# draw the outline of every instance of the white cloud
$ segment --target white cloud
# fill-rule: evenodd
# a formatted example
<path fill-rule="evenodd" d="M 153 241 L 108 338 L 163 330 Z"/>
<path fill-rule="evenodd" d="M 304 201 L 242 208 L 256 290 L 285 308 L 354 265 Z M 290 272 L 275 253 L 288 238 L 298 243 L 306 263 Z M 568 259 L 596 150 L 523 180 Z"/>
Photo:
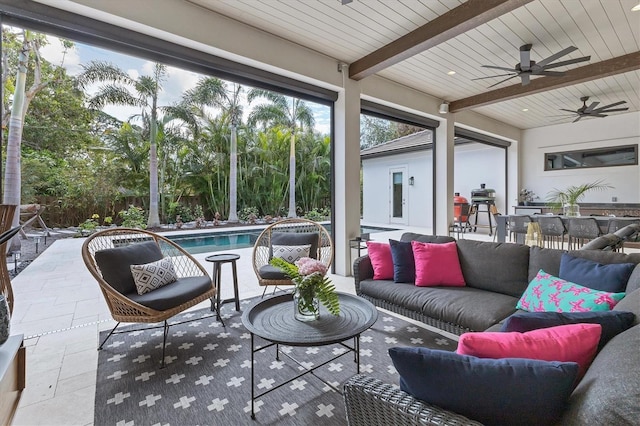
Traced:
<path fill-rule="evenodd" d="M 70 75 L 78 75 L 82 70 L 80 63 L 80 57 L 76 45 L 64 52 L 64 48 L 60 39 L 54 36 L 47 36 L 48 44 L 41 48 L 41 54 L 43 58 L 55 65 L 58 66 L 62 63 L 64 67 Z"/>

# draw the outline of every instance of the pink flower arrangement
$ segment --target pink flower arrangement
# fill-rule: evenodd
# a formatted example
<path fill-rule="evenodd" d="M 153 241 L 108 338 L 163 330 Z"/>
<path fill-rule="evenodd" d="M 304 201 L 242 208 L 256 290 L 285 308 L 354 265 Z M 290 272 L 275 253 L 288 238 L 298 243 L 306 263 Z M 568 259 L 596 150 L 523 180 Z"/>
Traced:
<path fill-rule="evenodd" d="M 308 257 L 303 257 L 296 261 L 295 260 L 295 264 L 298 268 L 298 273 L 303 276 L 308 276 L 316 272 L 323 276 L 327 273 L 327 266 L 321 262 L 315 259 Z"/>

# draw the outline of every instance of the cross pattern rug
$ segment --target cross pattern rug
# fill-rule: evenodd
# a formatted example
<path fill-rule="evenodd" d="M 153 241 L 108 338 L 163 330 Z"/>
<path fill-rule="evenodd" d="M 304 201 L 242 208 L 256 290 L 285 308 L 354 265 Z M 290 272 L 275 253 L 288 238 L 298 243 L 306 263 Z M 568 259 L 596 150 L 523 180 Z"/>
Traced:
<path fill-rule="evenodd" d="M 320 424 L 324 426 L 347 424 L 343 396 L 311 374 L 304 375 L 255 400 L 256 420 L 251 420 L 251 335 L 242 325 L 240 312 L 236 312 L 232 304 L 226 304 L 221 310 L 225 328 L 207 308 L 182 314 L 172 319 L 171 324 L 186 320 L 192 321 L 170 326 L 165 356 L 166 368 L 160 369 L 161 348 L 163 335 L 162 327 L 113 335 L 99 354 L 95 406 L 95 425 L 133 426 L 138 425 L 297 425 Z M 455 341 L 387 313 L 379 312 L 378 321 L 360 337 L 360 372 L 397 385 L 399 378 L 388 354 L 388 349 L 395 346 L 419 346 L 454 351 L 457 345 Z M 255 390 L 257 394 L 273 388 L 299 374 L 302 368 L 283 355 L 277 361 L 274 346 L 255 353 Z M 352 351 L 314 371 L 315 374 L 339 389 L 348 378 L 356 374 L 356 365 Z M 285 352 L 309 367 L 319 364 L 347 350 L 340 344 L 316 347 L 279 347 Z M 245 310 L 253 300 L 242 300 L 240 309 Z M 257 337 L 254 344 L 262 346 L 269 343 Z M 353 338 L 345 342 L 353 347 Z M 102 331 L 101 340 L 107 335 Z"/>

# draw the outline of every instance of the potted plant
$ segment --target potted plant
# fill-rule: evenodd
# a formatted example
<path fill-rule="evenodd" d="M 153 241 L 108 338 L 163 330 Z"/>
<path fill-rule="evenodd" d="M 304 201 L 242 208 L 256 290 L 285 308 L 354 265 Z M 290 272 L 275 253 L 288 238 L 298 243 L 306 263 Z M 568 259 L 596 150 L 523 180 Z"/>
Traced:
<path fill-rule="evenodd" d="M 585 184 L 571 186 L 563 190 L 553 189 L 547 196 L 547 200 L 548 206 L 554 209 L 558 209 L 562 208 L 564 216 L 580 216 L 580 211 L 578 203 L 584 196 L 586 192 L 593 190 L 600 190 L 613 188 L 611 185 L 604 183 L 601 179 L 593 182 Z"/>
<path fill-rule="evenodd" d="M 520 205 L 528 206 L 534 199 L 538 199 L 539 197 L 531 190 L 526 189 L 522 189 L 519 194 L 519 203 L 523 203 Z"/>

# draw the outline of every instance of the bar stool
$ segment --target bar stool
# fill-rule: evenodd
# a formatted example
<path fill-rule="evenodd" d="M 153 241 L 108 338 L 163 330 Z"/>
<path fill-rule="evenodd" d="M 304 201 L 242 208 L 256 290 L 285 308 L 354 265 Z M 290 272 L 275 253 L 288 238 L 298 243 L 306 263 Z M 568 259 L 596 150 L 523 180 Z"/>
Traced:
<path fill-rule="evenodd" d="M 584 218 L 573 218 L 569 220 L 568 233 L 568 250 L 578 249 L 585 243 L 590 240 L 597 238 L 602 234 L 601 230 L 596 219 L 591 217 Z"/>
<path fill-rule="evenodd" d="M 559 216 L 545 216 L 541 215 L 537 217 L 537 221 L 540 227 L 543 243 L 548 248 L 555 248 L 556 245 L 560 249 L 562 249 L 564 244 L 564 237 L 567 232 L 562 220 Z"/>
<path fill-rule="evenodd" d="M 235 311 L 240 312 L 239 295 L 237 276 L 237 271 L 236 262 L 240 257 L 239 255 L 227 253 L 228 254 L 216 254 L 205 257 L 205 260 L 213 263 L 213 284 L 216 289 L 216 312 L 217 318 L 220 322 L 220 309 L 222 304 L 235 301 Z M 226 263 L 231 263 L 232 268 L 234 291 L 234 298 L 221 300 L 221 266 Z"/>
<path fill-rule="evenodd" d="M 518 234 L 523 236 L 522 242 L 524 242 L 524 236 L 526 236 L 528 230 L 528 226 L 532 221 L 529 215 L 509 215 L 509 232 L 510 238 L 514 241 L 518 242 Z"/>

